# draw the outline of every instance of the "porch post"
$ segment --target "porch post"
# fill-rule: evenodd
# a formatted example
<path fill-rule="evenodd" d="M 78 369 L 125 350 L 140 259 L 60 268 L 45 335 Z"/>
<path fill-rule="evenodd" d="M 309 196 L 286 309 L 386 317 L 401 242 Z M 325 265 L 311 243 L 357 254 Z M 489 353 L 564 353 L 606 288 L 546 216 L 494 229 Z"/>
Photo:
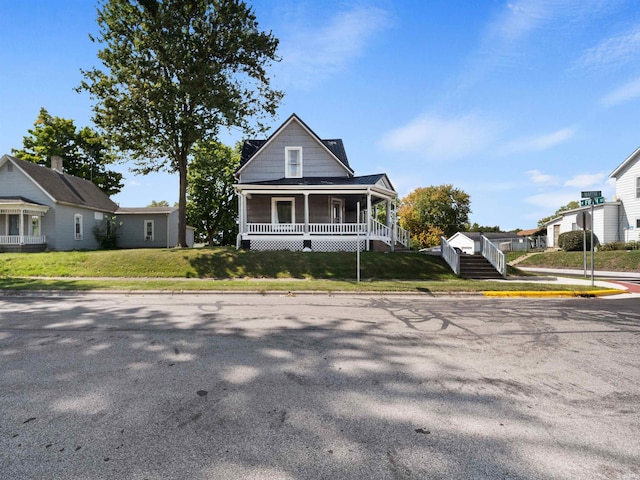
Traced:
<path fill-rule="evenodd" d="M 304 223 L 305 221 L 304 229 L 304 233 L 307 234 L 309 233 L 309 194 L 308 192 L 304 192 Z"/>
<path fill-rule="evenodd" d="M 386 225 L 391 228 L 391 251 L 393 252 L 395 251 L 396 237 L 396 230 L 395 217 L 392 213 L 391 209 L 393 204 L 392 199 L 388 199 L 386 203 Z"/>
<path fill-rule="evenodd" d="M 368 188 L 367 195 L 367 210 L 366 214 L 367 218 L 367 241 L 366 250 L 369 251 L 370 249 L 370 238 L 372 221 L 371 216 L 371 193 L 369 189 Z"/>
<path fill-rule="evenodd" d="M 25 239 L 24 238 L 24 209 L 20 209 L 20 219 L 19 230 L 20 240 L 20 244 L 24 244 Z"/>

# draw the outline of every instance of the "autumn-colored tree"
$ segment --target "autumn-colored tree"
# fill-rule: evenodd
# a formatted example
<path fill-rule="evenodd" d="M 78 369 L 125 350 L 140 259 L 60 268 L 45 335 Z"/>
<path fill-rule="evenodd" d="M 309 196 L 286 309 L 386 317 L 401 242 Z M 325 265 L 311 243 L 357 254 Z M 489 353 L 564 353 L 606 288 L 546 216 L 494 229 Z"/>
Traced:
<path fill-rule="evenodd" d="M 419 248 L 429 247 L 440 244 L 440 235 L 448 237 L 459 231 L 468 228 L 468 217 L 471 212 L 470 207 L 470 197 L 465 192 L 450 185 L 441 185 L 418 188 L 402 199 L 398 212 L 401 227 L 409 230 L 413 244 Z"/>

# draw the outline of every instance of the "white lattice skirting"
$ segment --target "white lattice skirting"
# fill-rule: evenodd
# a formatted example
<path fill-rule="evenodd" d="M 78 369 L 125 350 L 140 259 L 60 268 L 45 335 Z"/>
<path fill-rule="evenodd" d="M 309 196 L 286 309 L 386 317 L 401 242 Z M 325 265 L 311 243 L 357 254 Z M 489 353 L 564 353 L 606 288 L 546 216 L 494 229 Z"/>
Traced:
<path fill-rule="evenodd" d="M 250 240 L 250 249 L 262 251 L 281 251 L 285 250 L 292 251 L 303 251 L 304 247 L 304 243 L 303 239 L 257 239 L 255 238 Z M 311 241 L 311 250 L 319 252 L 337 252 L 342 251 L 353 252 L 357 251 L 358 244 L 357 240 L 349 240 L 339 239 L 333 240 L 327 239 L 319 240 L 315 239 Z M 363 251 L 366 249 L 366 239 L 360 239 L 360 250 Z"/>

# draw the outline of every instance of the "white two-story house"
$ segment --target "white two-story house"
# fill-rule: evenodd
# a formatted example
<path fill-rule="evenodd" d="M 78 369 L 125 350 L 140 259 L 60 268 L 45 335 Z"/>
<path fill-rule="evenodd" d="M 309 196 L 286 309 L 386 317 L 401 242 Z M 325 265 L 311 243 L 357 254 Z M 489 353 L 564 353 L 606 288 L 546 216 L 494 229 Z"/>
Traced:
<path fill-rule="evenodd" d="M 245 141 L 234 186 L 238 195 L 239 221 L 238 248 L 258 250 L 325 251 L 393 250 L 398 246 L 409 247 L 408 232 L 398 227 L 396 213 L 397 193 L 385 173 L 357 177 L 349 164 L 342 139 L 321 139 L 294 113 L 267 139 Z"/>
<path fill-rule="evenodd" d="M 612 200 L 593 207 L 593 218 L 591 219 L 593 231 L 601 244 L 616 242 L 640 241 L 640 148 L 638 148 L 610 174 L 610 178 L 615 179 L 616 193 Z M 563 212 L 547 223 L 547 242 L 549 247 L 558 247 L 558 236 L 562 233 L 573 230 L 579 230 L 579 216 L 585 211 L 591 213 L 591 207 L 584 207 Z"/>

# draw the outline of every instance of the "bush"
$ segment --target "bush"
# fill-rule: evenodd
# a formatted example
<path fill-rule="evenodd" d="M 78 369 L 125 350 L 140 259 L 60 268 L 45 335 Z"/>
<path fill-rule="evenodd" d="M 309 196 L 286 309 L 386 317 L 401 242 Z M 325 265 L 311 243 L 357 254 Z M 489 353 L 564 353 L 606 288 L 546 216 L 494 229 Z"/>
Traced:
<path fill-rule="evenodd" d="M 591 231 L 584 232 L 580 229 L 575 231 L 565 232 L 559 235 L 558 240 L 558 246 L 565 251 L 581 251 L 584 249 L 583 242 L 584 233 L 586 233 L 586 249 L 591 251 Z M 598 245 L 600 243 L 594 234 L 594 245 Z"/>
<path fill-rule="evenodd" d="M 94 236 L 99 245 L 99 248 L 105 250 L 116 249 L 119 236 L 119 228 L 123 222 L 117 223 L 115 216 L 106 216 L 102 222 L 94 226 L 93 231 Z"/>
<path fill-rule="evenodd" d="M 636 250 L 640 249 L 640 242 L 636 241 L 631 241 L 629 242 L 613 242 L 606 244 L 601 245 L 599 248 L 600 251 L 629 250 Z"/>

